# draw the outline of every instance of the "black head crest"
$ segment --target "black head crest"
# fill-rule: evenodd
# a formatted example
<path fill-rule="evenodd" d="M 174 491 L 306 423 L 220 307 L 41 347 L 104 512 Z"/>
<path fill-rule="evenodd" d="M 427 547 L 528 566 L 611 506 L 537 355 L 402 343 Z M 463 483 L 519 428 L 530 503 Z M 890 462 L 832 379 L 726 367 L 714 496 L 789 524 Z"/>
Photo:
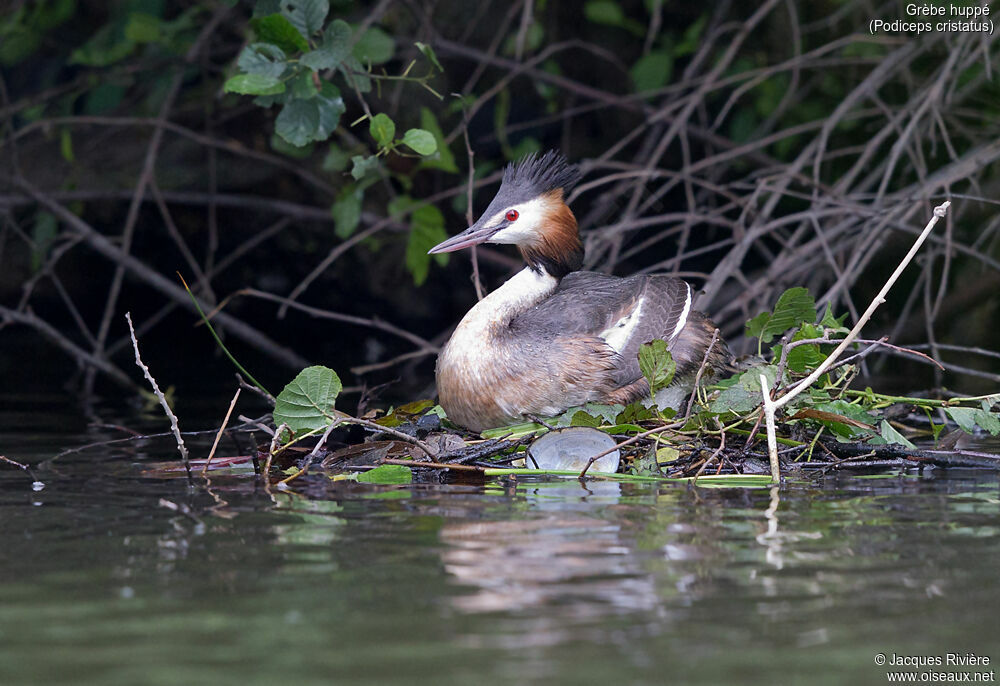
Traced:
<path fill-rule="evenodd" d="M 565 195 L 580 180 L 581 173 L 578 167 L 569 163 L 561 153 L 551 150 L 539 156 L 534 153 L 527 155 L 518 162 L 509 164 L 505 169 L 502 180 L 502 187 L 513 194 L 535 196 L 561 188 Z"/>

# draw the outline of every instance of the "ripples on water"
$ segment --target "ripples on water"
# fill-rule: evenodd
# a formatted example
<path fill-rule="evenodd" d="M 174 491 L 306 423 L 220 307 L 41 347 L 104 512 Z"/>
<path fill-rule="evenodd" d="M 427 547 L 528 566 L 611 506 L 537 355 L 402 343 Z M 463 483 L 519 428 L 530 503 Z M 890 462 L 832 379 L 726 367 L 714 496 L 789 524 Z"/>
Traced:
<path fill-rule="evenodd" d="M 974 652 L 1000 661 L 1000 603 L 996 579 L 1000 565 L 1000 495 L 996 475 L 971 470 L 932 471 L 867 478 L 837 475 L 774 489 L 727 489 L 569 481 L 495 480 L 482 484 L 364 486 L 313 476 L 294 493 L 266 493 L 251 476 L 213 476 L 211 487 L 188 488 L 185 480 L 144 477 L 144 464 L 175 457 L 171 443 L 157 443 L 69 456 L 40 471 L 45 487 L 37 492 L 19 471 L 0 468 L 0 683 L 192 684 L 417 683 L 885 683 L 885 672 L 872 662 L 877 652 L 915 655 Z M 29 417 L 7 414 L 5 456 L 37 461 L 84 437 L 40 432 Z M 158 505 L 160 498 L 192 507 L 198 521 Z"/>

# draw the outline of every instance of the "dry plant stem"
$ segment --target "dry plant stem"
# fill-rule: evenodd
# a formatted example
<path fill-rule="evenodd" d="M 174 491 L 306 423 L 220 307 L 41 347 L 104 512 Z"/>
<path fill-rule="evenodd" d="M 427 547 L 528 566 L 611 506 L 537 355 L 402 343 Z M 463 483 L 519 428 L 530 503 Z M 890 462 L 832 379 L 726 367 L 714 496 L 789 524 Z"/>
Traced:
<path fill-rule="evenodd" d="M 656 427 L 636 435 L 600 453 L 591 457 L 580 473 L 578 478 L 584 478 L 592 464 L 602 457 L 611 453 L 621 448 L 658 433 L 679 428 L 684 425 L 682 421 L 667 425 Z"/>
<path fill-rule="evenodd" d="M 778 459 L 775 422 L 775 404 L 771 397 L 768 381 L 765 375 L 762 372 L 759 376 L 762 390 L 764 413 L 765 419 L 769 453 L 769 459 L 772 482 L 776 484 L 780 482 L 780 464 Z"/>
<path fill-rule="evenodd" d="M 404 441 L 415 445 L 421 449 L 425 454 L 426 458 L 429 459 L 433 456 L 435 451 L 423 441 L 414 437 L 392 428 L 383 426 L 371 421 L 344 415 L 339 421 L 350 424 L 356 424 L 381 433 L 387 433 Z"/>
<path fill-rule="evenodd" d="M 858 336 L 864 326 L 869 320 L 877 307 L 883 303 L 886 295 L 929 235 L 941 217 L 945 216 L 950 205 L 949 200 L 934 208 L 933 214 L 922 232 L 853 328 L 832 353 L 805 379 L 783 396 L 775 401 L 771 400 L 766 378 L 761 373 L 761 380 L 765 418 L 767 425 L 768 446 L 771 465 L 772 481 L 776 484 L 780 479 L 780 470 L 778 463 L 774 413 L 810 386 L 833 365 L 839 356 Z"/>
<path fill-rule="evenodd" d="M 128 324 L 137 366 L 141 369 L 152 387 L 155 394 L 170 421 L 171 430 L 174 435 L 189 481 L 191 477 L 191 473 L 187 449 L 179 430 L 177 417 L 172 411 L 157 383 L 151 374 L 147 366 L 142 362 L 137 341 L 129 312 L 125 316 Z"/>
<path fill-rule="evenodd" d="M 700 381 L 706 367 L 710 355 L 719 337 L 719 330 L 716 328 L 713 332 L 712 338 L 704 356 L 695 378 L 692 390 L 683 419 L 687 420 L 690 416 L 697 394 Z"/>
<path fill-rule="evenodd" d="M 228 424 L 230 417 L 241 392 L 241 388 L 237 388 L 236 392 L 233 397 L 223 421 L 219 428 L 207 459 L 202 470 L 202 476 L 205 476 L 212 461 L 218 445 L 225 428 Z"/>
<path fill-rule="evenodd" d="M 269 484 L 269 476 L 270 470 L 274 456 L 278 448 L 278 444 L 282 432 L 288 428 L 287 424 L 283 423 L 281 425 L 277 426 L 273 433 L 271 442 L 269 447 L 268 454 L 263 472 L 265 484 Z"/>

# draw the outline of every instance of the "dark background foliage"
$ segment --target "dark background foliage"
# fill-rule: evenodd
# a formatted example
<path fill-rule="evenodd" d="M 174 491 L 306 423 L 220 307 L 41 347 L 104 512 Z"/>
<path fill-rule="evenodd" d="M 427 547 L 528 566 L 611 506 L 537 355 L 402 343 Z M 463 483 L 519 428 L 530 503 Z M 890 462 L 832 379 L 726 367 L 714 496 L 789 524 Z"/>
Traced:
<path fill-rule="evenodd" d="M 329 3 L 323 28 L 342 20 L 350 27 L 346 65 L 305 70 L 290 47 L 289 85 L 330 95 L 344 110 L 330 133 L 293 147 L 283 136 L 280 105 L 226 91 L 226 81 L 241 73 L 246 46 L 269 37 L 255 17 L 255 3 L 133 1 L 17 0 L 0 14 L 0 379 L 14 388 L 62 388 L 67 380 L 105 392 L 138 385 L 123 312 L 132 311 L 145 358 L 181 394 L 227 382 L 231 369 L 201 325 L 176 275 L 180 271 L 208 311 L 234 354 L 274 391 L 308 361 L 334 367 L 354 391 L 397 381 L 384 393 L 389 400 L 431 393 L 434 352 L 476 297 L 467 253 L 453 256 L 445 265 L 423 254 L 438 238 L 467 226 L 470 163 L 474 166 L 473 210 L 482 210 L 494 191 L 502 164 L 531 151 L 557 148 L 582 165 L 584 180 L 572 197 L 587 248 L 587 269 L 676 272 L 705 289 L 699 302 L 738 349 L 745 323 L 790 286 L 807 285 L 819 302 L 857 317 L 924 224 L 932 207 L 952 199 L 952 212 L 877 315 L 867 335 L 921 347 L 947 363 L 949 371 L 890 356 L 873 363 L 870 372 L 902 390 L 944 384 L 957 390 L 980 391 L 1000 381 L 998 359 L 971 349 L 999 347 L 1000 241 L 996 200 L 1000 121 L 996 42 L 988 32 L 967 31 L 869 32 L 869 21 L 906 18 L 903 2 L 676 3 L 655 0 L 387 1 Z M 433 132 L 438 150 L 427 157 L 403 147 L 387 150 L 370 134 L 370 117 L 388 115 L 402 133 L 415 127 Z M 487 289 L 517 270 L 519 260 L 504 248 L 478 249 L 478 268 Z M 327 2 L 264 1 L 256 5 L 256 17 Z M 306 36 L 319 47 L 325 33 Z"/>

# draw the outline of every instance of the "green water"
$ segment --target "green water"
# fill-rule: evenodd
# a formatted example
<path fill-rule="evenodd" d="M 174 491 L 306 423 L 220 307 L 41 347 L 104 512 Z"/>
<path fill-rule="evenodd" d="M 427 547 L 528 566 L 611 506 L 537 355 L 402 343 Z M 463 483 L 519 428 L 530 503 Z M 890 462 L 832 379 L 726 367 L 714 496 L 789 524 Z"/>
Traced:
<path fill-rule="evenodd" d="M 990 671 L 1000 659 L 1000 484 L 994 474 L 970 470 L 932 471 L 873 479 L 834 475 L 772 489 L 712 489 L 687 486 L 497 480 L 476 484 L 416 484 L 406 487 L 363 486 L 314 477 L 291 493 L 266 492 L 251 475 L 216 476 L 210 485 L 145 475 L 149 463 L 177 456 L 171 442 L 139 442 L 70 455 L 38 468 L 40 491 L 18 469 L 0 469 L 0 684 L 437 684 L 886 683 L 886 668 L 875 666 L 875 654 L 935 655 L 970 652 L 991 657 Z M 53 430 L 50 413 L 0 411 L 0 454 L 37 463 L 64 448 L 114 434 L 67 417 Z M 191 507 L 195 519 L 161 506 L 160 499 Z"/>

